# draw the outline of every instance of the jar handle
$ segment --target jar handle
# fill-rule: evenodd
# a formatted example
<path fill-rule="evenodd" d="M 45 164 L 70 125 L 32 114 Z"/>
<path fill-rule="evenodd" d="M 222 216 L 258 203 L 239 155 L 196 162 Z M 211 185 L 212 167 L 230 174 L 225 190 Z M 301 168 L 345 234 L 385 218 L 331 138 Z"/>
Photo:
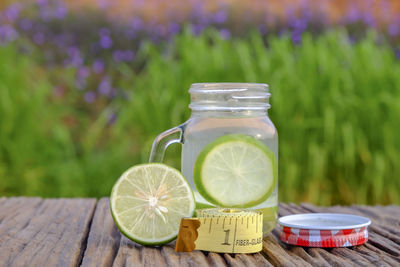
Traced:
<path fill-rule="evenodd" d="M 184 123 L 178 126 L 165 131 L 157 136 L 154 141 L 152 147 L 150 155 L 149 162 L 162 162 L 164 157 L 164 154 L 169 145 L 176 143 L 183 143 L 183 134 L 187 124 L 187 122 Z"/>

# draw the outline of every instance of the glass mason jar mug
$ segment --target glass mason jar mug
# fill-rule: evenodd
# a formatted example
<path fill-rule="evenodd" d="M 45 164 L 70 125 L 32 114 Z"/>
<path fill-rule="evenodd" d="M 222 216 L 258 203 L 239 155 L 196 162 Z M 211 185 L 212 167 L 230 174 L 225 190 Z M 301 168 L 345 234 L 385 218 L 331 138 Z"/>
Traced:
<path fill-rule="evenodd" d="M 191 102 L 189 106 L 192 111 L 191 117 L 181 125 L 161 133 L 154 141 L 150 157 L 150 162 L 161 162 L 166 148 L 172 143 L 182 143 L 181 170 L 194 191 L 197 207 L 239 207 L 259 210 L 263 212 L 263 229 L 264 233 L 270 232 L 275 226 L 277 218 L 278 192 L 277 174 L 278 146 L 278 136 L 275 126 L 269 118 L 267 111 L 270 107 L 269 100 L 270 95 L 267 84 L 247 83 L 199 83 L 191 85 L 189 92 L 191 96 Z"/>

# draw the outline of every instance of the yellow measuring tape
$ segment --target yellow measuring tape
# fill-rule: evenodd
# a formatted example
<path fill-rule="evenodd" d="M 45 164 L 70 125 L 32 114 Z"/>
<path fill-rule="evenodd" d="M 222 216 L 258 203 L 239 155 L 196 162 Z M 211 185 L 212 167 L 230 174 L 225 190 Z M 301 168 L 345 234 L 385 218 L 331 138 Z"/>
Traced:
<path fill-rule="evenodd" d="M 262 250 L 263 226 L 263 216 L 261 212 L 251 210 L 231 209 L 225 209 L 213 208 L 211 209 L 205 209 L 197 210 L 197 218 L 182 218 L 175 249 L 176 252 L 189 252 L 195 250 L 200 250 L 224 253 L 254 253 Z"/>

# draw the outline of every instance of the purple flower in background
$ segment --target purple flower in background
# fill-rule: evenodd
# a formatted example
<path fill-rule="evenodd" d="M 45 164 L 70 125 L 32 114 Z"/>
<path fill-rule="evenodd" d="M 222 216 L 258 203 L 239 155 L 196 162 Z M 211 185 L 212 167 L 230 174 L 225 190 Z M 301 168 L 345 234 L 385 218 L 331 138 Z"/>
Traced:
<path fill-rule="evenodd" d="M 266 35 L 268 31 L 267 25 L 265 24 L 260 24 L 258 27 L 258 29 L 261 35 Z"/>
<path fill-rule="evenodd" d="M 114 111 L 113 111 L 109 114 L 108 119 L 108 124 L 111 125 L 115 123 L 117 119 L 117 113 Z"/>
<path fill-rule="evenodd" d="M 132 61 L 134 58 L 134 52 L 130 50 L 125 50 L 124 55 L 126 61 Z"/>
<path fill-rule="evenodd" d="M 108 49 L 112 47 L 113 43 L 113 41 L 110 36 L 110 30 L 106 28 L 101 28 L 99 32 L 100 38 L 99 42 L 100 46 L 104 49 Z"/>
<path fill-rule="evenodd" d="M 79 50 L 77 47 L 69 47 L 67 51 L 69 57 L 65 62 L 65 64 L 67 64 L 71 65 L 75 67 L 78 67 L 82 65 L 83 63 L 83 59 Z"/>
<path fill-rule="evenodd" d="M 397 36 L 400 32 L 400 28 L 399 24 L 395 23 L 391 23 L 388 27 L 388 34 L 392 36 Z"/>
<path fill-rule="evenodd" d="M 33 25 L 33 22 L 31 20 L 27 19 L 22 19 L 19 24 L 21 28 L 23 31 L 27 31 L 31 29 L 32 29 Z"/>
<path fill-rule="evenodd" d="M 38 4 L 41 19 L 45 21 L 48 21 L 52 19 L 61 19 L 65 18 L 68 13 L 68 8 L 66 4 L 59 0 L 55 0 L 50 2 L 46 0 L 39 0 L 41 1 L 37 1 L 37 6 Z"/>
<path fill-rule="evenodd" d="M 219 29 L 219 34 L 222 39 L 226 40 L 231 38 L 231 32 L 227 29 L 221 29 L 220 31 Z"/>
<path fill-rule="evenodd" d="M 292 42 L 295 44 L 300 44 L 302 40 L 302 31 L 296 30 L 295 29 L 292 33 Z"/>
<path fill-rule="evenodd" d="M 113 52 L 113 57 L 114 61 L 119 62 L 123 61 L 123 51 L 119 50 L 117 50 Z"/>
<path fill-rule="evenodd" d="M 111 91 L 112 91 L 112 87 L 110 78 L 108 76 L 104 76 L 100 82 L 97 91 L 101 94 L 106 96 L 110 95 Z"/>
<path fill-rule="evenodd" d="M 133 60 L 134 56 L 134 55 L 133 51 L 129 50 L 117 50 L 113 52 L 113 59 L 117 62 L 125 61 L 129 61 Z"/>
<path fill-rule="evenodd" d="M 109 37 L 111 36 L 108 36 L 104 35 L 100 37 L 100 41 L 99 42 L 100 46 L 104 49 L 108 49 L 112 47 L 113 44 L 113 40 Z"/>
<path fill-rule="evenodd" d="M 87 79 L 90 75 L 90 70 L 88 67 L 84 66 L 83 67 L 79 67 L 77 72 L 76 75 L 76 86 L 78 90 L 83 90 L 86 88 L 87 84 Z"/>
<path fill-rule="evenodd" d="M 10 25 L 0 25 L 0 43 L 5 43 L 16 40 L 17 39 L 19 35 L 17 31 Z"/>
<path fill-rule="evenodd" d="M 19 16 L 20 12 L 22 8 L 21 4 L 17 3 L 12 3 L 4 12 L 4 14 L 5 18 L 13 22 L 17 20 Z"/>
<path fill-rule="evenodd" d="M 313 13 L 311 11 L 309 7 L 310 3 L 305 4 L 305 2 L 303 2 L 302 10 L 301 11 L 301 15 L 302 19 L 307 20 L 305 21 L 310 21 L 312 18 Z"/>
<path fill-rule="evenodd" d="M 192 26 L 192 30 L 194 35 L 197 35 L 201 34 L 204 29 L 204 26 L 202 25 L 197 24 L 193 24 Z"/>
<path fill-rule="evenodd" d="M 362 16 L 362 15 L 359 9 L 353 4 L 349 7 L 347 14 L 345 16 L 345 22 L 350 23 L 354 23 L 360 20 Z"/>
<path fill-rule="evenodd" d="M 397 48 L 395 52 L 396 58 L 400 60 L 400 48 L 399 48 L 398 49 Z"/>
<path fill-rule="evenodd" d="M 307 19 L 303 18 L 291 18 L 289 21 L 289 26 L 295 30 L 298 31 L 302 31 L 306 30 L 308 22 Z"/>
<path fill-rule="evenodd" d="M 181 28 L 179 24 L 174 22 L 170 22 L 168 25 L 168 29 L 170 34 L 173 35 L 178 34 L 180 32 Z"/>
<path fill-rule="evenodd" d="M 39 7 L 45 7 L 49 4 L 49 0 L 37 0 L 36 2 Z"/>
<path fill-rule="evenodd" d="M 366 25 L 370 27 L 374 27 L 376 26 L 375 23 L 375 19 L 373 15 L 374 14 L 372 14 L 368 12 L 369 13 L 365 13 L 363 17 L 363 21 Z"/>
<path fill-rule="evenodd" d="M 97 3 L 100 9 L 106 9 L 110 7 L 111 3 L 111 1 L 109 0 L 97 0 Z"/>
<path fill-rule="evenodd" d="M 191 17 L 192 17 L 196 19 L 203 17 L 204 13 L 204 3 L 201 1 L 194 1 L 192 8 L 193 8 L 192 11 Z"/>
<path fill-rule="evenodd" d="M 85 93 L 84 96 L 84 101 L 88 103 L 93 103 L 96 99 L 96 94 L 94 92 L 90 91 L 89 91 Z"/>
<path fill-rule="evenodd" d="M 63 19 L 68 13 L 68 9 L 66 5 L 60 2 L 58 4 L 53 11 L 54 17 L 58 19 Z"/>
<path fill-rule="evenodd" d="M 95 60 L 92 66 L 93 71 L 97 74 L 99 74 L 103 72 L 105 67 L 104 61 L 99 59 Z"/>
<path fill-rule="evenodd" d="M 133 30 L 137 31 L 141 30 L 144 26 L 144 24 L 142 20 L 140 18 L 136 17 L 134 18 L 133 18 L 130 24 L 130 26 Z"/>
<path fill-rule="evenodd" d="M 221 24 L 226 22 L 228 17 L 228 15 L 226 11 L 224 10 L 220 10 L 216 12 L 213 16 L 213 21 L 218 24 Z"/>
<path fill-rule="evenodd" d="M 33 39 L 36 44 L 39 45 L 43 44 L 45 40 L 45 37 L 43 33 L 42 32 L 38 32 L 34 34 Z"/>

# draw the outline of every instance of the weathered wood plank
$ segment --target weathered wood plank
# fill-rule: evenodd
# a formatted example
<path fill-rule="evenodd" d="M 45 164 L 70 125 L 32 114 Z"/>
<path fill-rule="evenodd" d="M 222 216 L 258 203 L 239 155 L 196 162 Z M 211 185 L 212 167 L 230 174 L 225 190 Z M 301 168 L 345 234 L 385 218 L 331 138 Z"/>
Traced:
<path fill-rule="evenodd" d="M 82 266 L 111 266 L 117 253 L 121 236 L 118 230 L 114 225 L 114 222 L 111 216 L 109 216 L 110 211 L 109 206 L 109 198 L 102 198 L 97 203 L 92 222 L 85 252 L 82 262 Z"/>
<path fill-rule="evenodd" d="M 335 248 L 331 249 L 313 248 L 306 248 L 287 245 L 279 241 L 278 227 L 264 238 L 262 254 L 222 254 L 197 251 L 189 253 L 174 253 L 174 242 L 164 246 L 156 247 L 145 247 L 135 243 L 122 236 L 115 226 L 109 211 L 109 198 L 103 198 L 96 205 L 95 200 L 49 199 L 43 200 L 39 198 L 0 198 L 0 265 L 13 266 L 35 265 L 46 266 L 50 265 L 69 266 L 82 264 L 84 266 L 209 266 L 361 266 L 377 265 L 384 266 L 400 266 L 400 206 L 378 206 L 374 207 L 354 205 L 349 207 L 336 206 L 330 207 L 320 207 L 305 203 L 298 205 L 280 203 L 279 210 L 279 216 L 309 212 L 335 212 L 357 214 L 371 218 L 372 222 L 370 229 L 370 241 L 365 245 L 349 248 Z"/>
<path fill-rule="evenodd" d="M 386 252 L 379 249 L 368 243 L 364 244 L 366 245 L 354 247 L 353 249 L 359 253 L 366 258 L 367 258 L 373 263 L 378 261 L 382 261 L 387 263 L 391 266 L 398 266 L 400 261 L 400 258 L 389 254 Z"/>
<path fill-rule="evenodd" d="M 9 198 L 0 208 L 0 213 L 3 217 L 0 226 L 1 235 L 0 242 L 0 258 L 5 266 L 75 266 L 80 263 L 96 201 L 93 199 L 47 199 L 43 200 L 37 199 Z"/>
<path fill-rule="evenodd" d="M 163 256 L 165 259 L 167 266 L 178 266 L 176 265 L 187 267 L 185 266 L 189 266 L 189 263 L 187 262 L 180 262 L 180 258 L 178 254 L 174 252 L 174 248 L 171 246 L 164 246 L 161 248 L 161 252 Z"/>
<path fill-rule="evenodd" d="M 210 264 L 210 266 L 217 267 L 226 266 L 225 260 L 221 257 L 221 254 L 216 253 L 212 252 L 208 254 L 208 261 Z"/>
<path fill-rule="evenodd" d="M 293 253 L 289 254 L 289 251 L 284 249 L 281 244 L 273 234 L 268 234 L 263 241 L 263 250 L 269 262 L 271 262 L 275 266 L 312 266 L 304 260 L 299 256 Z"/>
<path fill-rule="evenodd" d="M 42 199 L 38 198 L 29 198 L 31 199 L 23 198 L 10 198 L 0 206 L 0 244 L 5 242 L 7 238 L 11 237 L 16 233 L 18 233 L 21 229 L 25 228 L 28 223 L 38 207 L 42 203 Z"/>
<path fill-rule="evenodd" d="M 121 237 L 118 251 L 116 256 L 113 262 L 113 266 L 143 266 L 141 259 L 139 250 L 138 245 L 132 242 L 124 237 Z M 164 265 L 160 266 L 161 267 Z"/>
<path fill-rule="evenodd" d="M 0 205 L 1 207 L 2 203 L 6 201 L 6 197 L 0 197 Z"/>
<path fill-rule="evenodd" d="M 109 210 L 109 198 L 103 198 L 97 204 L 88 238 L 87 247 L 82 262 L 82 266 L 154 266 L 158 267 L 167 266 L 225 266 L 229 265 L 240 266 L 272 266 L 260 253 L 248 255 L 241 255 L 239 254 L 233 255 L 213 253 L 204 253 L 200 251 L 196 251 L 188 253 L 176 253 L 174 250 L 175 242 L 159 247 L 145 247 L 129 240 L 120 234 L 114 223 Z"/>
<path fill-rule="evenodd" d="M 369 236 L 369 240 L 368 242 L 378 248 L 388 253 L 397 257 L 400 257 L 400 246 L 390 240 L 383 238 L 379 235 L 375 233 L 370 231 Z"/>
<path fill-rule="evenodd" d="M 316 258 L 323 258 L 329 264 L 326 266 L 341 266 L 345 267 L 350 266 L 354 266 L 353 262 L 350 260 L 344 259 L 336 255 L 330 254 L 329 249 L 315 248 L 311 248 L 313 249 L 309 249 L 309 253 L 311 257 L 312 256 Z"/>
<path fill-rule="evenodd" d="M 321 256 L 317 253 L 312 253 L 312 251 L 310 250 L 314 250 L 316 249 L 308 249 L 301 247 L 294 246 L 288 249 L 292 250 L 290 251 L 296 255 L 300 256 L 303 260 L 309 263 L 313 266 L 327 266 L 329 265 L 327 261 Z"/>

